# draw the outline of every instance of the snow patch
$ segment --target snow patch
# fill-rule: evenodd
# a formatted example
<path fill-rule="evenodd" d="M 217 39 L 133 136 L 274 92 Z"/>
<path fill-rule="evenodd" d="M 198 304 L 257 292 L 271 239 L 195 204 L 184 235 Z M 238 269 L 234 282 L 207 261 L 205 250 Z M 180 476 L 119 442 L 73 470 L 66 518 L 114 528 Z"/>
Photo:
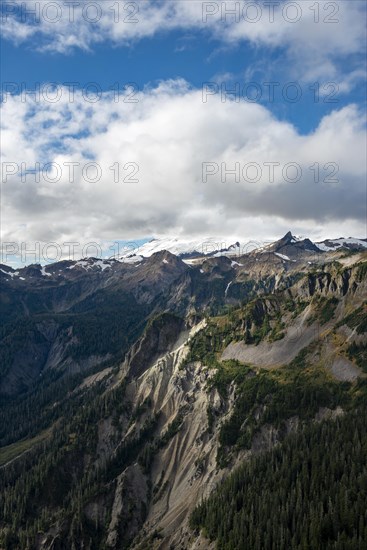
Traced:
<path fill-rule="evenodd" d="M 14 272 L 10 272 L 9 270 L 9 272 L 5 271 L 2 269 L 0 269 L 0 271 L 7 275 L 8 276 L 10 276 L 12 278 L 19 275 L 19 271 Z"/>
<path fill-rule="evenodd" d="M 232 283 L 232 282 L 233 281 L 229 282 L 225 290 L 225 296 L 226 298 L 229 289 Z"/>
<path fill-rule="evenodd" d="M 140 255 L 131 255 L 131 254 L 128 256 L 124 256 L 118 259 L 121 263 L 134 264 L 138 263 L 139 266 L 140 264 L 144 258 Z"/>
<path fill-rule="evenodd" d="M 91 259 L 87 260 L 81 260 L 77 261 L 74 265 L 69 266 L 67 269 L 73 269 L 78 266 L 88 271 L 94 268 L 99 268 L 102 272 L 106 269 L 111 268 L 111 260 L 93 259 L 94 260 Z"/>
<path fill-rule="evenodd" d="M 44 265 L 41 269 L 41 272 L 42 276 L 46 276 L 50 277 L 51 275 L 51 273 L 46 272 L 45 267 Z"/>
<path fill-rule="evenodd" d="M 278 253 L 275 252 L 275 255 L 284 260 L 286 260 L 290 261 L 290 258 L 288 256 Z"/>

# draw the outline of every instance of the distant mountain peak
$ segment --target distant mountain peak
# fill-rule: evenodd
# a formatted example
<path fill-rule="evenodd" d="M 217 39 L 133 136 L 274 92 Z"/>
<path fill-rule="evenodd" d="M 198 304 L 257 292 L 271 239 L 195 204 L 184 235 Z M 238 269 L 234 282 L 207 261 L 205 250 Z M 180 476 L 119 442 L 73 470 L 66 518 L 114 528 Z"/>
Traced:
<path fill-rule="evenodd" d="M 285 251 L 288 256 L 289 252 L 292 256 L 292 252 L 298 254 L 299 254 L 299 251 L 312 252 L 316 252 L 320 253 L 320 249 L 308 238 L 303 238 L 294 236 L 290 230 L 281 239 L 277 241 L 270 245 L 269 250 L 277 253 Z"/>
<path fill-rule="evenodd" d="M 276 242 L 286 244 L 291 244 L 297 242 L 299 239 L 294 236 L 291 231 L 289 231 L 278 241 Z"/>

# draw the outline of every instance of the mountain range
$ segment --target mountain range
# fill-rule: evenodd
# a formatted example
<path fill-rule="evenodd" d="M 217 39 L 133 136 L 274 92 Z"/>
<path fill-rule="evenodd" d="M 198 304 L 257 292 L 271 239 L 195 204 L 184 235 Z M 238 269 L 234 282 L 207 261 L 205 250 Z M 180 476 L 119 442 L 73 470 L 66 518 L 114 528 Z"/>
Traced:
<path fill-rule="evenodd" d="M 330 549 L 363 548 L 367 538 L 365 503 L 367 481 L 364 460 L 366 450 L 367 354 L 367 240 L 349 238 L 315 242 L 288 234 L 274 243 L 225 244 L 218 241 L 184 242 L 175 239 L 154 240 L 117 258 L 66 260 L 45 266 L 37 264 L 17 269 L 0 264 L 1 293 L 0 380 L 0 547 L 8 550 L 187 549 L 300 548 Z M 263 513 L 271 503 L 279 509 L 279 518 Z"/>
<path fill-rule="evenodd" d="M 260 251 L 265 247 L 277 248 L 280 250 L 283 246 L 295 244 L 297 248 L 304 248 L 309 247 L 310 250 L 317 251 L 333 251 L 344 248 L 351 249 L 363 249 L 367 248 L 367 239 L 342 238 L 313 243 L 308 239 L 293 236 L 290 231 L 281 239 L 273 243 L 264 244 L 257 241 L 241 241 L 236 239 L 228 240 L 210 237 L 188 241 L 175 238 L 170 238 L 154 239 L 136 248 L 136 250 L 128 250 L 119 257 L 123 260 L 138 261 L 142 257 L 149 257 L 153 254 L 162 250 L 166 250 L 184 259 L 198 258 L 208 256 L 223 256 L 244 255 L 253 251 Z"/>

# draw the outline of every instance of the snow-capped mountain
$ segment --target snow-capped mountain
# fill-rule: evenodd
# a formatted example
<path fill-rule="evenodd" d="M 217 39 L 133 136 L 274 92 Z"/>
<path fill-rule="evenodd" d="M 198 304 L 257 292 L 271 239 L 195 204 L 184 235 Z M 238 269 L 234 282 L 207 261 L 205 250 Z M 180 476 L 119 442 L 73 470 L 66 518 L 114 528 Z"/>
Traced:
<path fill-rule="evenodd" d="M 252 252 L 271 251 L 279 253 L 280 249 L 287 247 L 292 247 L 310 252 L 328 252 L 338 250 L 343 248 L 353 250 L 360 250 L 367 249 L 367 239 L 347 238 L 330 239 L 320 242 L 313 242 L 307 238 L 296 237 L 290 232 L 276 242 L 236 239 L 232 238 L 227 239 L 210 237 L 194 240 L 188 240 L 176 238 L 159 238 L 153 239 L 134 250 L 129 250 L 117 258 L 121 261 L 134 263 L 151 256 L 157 252 L 165 250 L 179 257 L 186 260 L 204 257 L 235 256 L 241 256 Z"/>
<path fill-rule="evenodd" d="M 139 261 L 139 259 L 149 257 L 158 252 L 165 250 L 183 259 L 196 258 L 206 256 L 237 255 L 240 253 L 246 253 L 246 242 L 241 242 L 234 239 L 215 238 L 211 237 L 192 240 L 188 240 L 171 237 L 166 238 L 156 238 L 142 245 L 134 250 L 129 250 L 122 254 L 119 259 L 123 261 Z M 251 250 L 257 247 L 254 245 Z"/>
<path fill-rule="evenodd" d="M 348 238 L 329 239 L 319 243 L 315 243 L 318 248 L 323 251 L 327 252 L 336 250 L 341 248 L 356 249 L 367 249 L 367 239 L 358 239 L 350 237 Z"/>
<path fill-rule="evenodd" d="M 77 260 L 65 260 L 44 266 L 38 264 L 34 264 L 14 269 L 4 264 L 0 264 L 0 281 L 9 282 L 33 280 L 76 279 L 84 272 L 111 275 L 129 267 L 136 268 L 150 259 L 165 251 L 178 258 L 188 265 L 198 264 L 205 259 L 227 257 L 231 259 L 242 258 L 264 262 L 273 262 L 275 256 L 284 261 L 317 261 L 326 254 L 338 253 L 342 254 L 351 251 L 362 251 L 367 250 L 367 239 L 347 238 L 330 239 L 315 243 L 307 238 L 296 237 L 289 231 L 285 236 L 275 242 L 247 241 L 242 241 L 234 239 L 206 238 L 194 240 L 187 240 L 175 238 L 154 239 L 135 249 L 130 249 L 118 257 L 101 259 L 90 257 Z"/>

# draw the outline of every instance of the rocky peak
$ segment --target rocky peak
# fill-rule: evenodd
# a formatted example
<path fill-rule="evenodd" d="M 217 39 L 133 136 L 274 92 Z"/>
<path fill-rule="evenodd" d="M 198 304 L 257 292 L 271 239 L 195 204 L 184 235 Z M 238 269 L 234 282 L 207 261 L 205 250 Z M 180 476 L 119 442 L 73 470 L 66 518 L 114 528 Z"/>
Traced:
<path fill-rule="evenodd" d="M 280 252 L 285 249 L 289 252 L 293 249 L 301 250 L 311 252 L 320 252 L 320 250 L 311 240 L 307 238 L 303 239 L 296 237 L 289 231 L 284 237 L 277 241 L 272 245 L 273 252 Z"/>
<path fill-rule="evenodd" d="M 162 266 L 169 267 L 175 269 L 179 271 L 186 271 L 187 267 L 185 263 L 176 255 L 166 250 L 162 250 L 155 253 L 146 260 L 146 265 L 150 267 L 150 268 L 155 267 L 164 267 Z"/>

